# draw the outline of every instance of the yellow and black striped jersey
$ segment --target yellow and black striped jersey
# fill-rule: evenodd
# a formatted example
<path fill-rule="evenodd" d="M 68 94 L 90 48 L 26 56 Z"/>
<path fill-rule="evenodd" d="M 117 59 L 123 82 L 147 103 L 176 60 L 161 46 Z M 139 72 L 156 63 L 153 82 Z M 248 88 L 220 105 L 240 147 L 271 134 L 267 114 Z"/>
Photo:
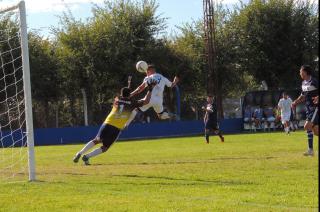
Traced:
<path fill-rule="evenodd" d="M 108 124 L 118 128 L 119 129 L 123 129 L 131 114 L 132 110 L 143 105 L 143 101 L 140 101 L 132 100 L 128 98 L 116 97 L 114 100 L 112 109 L 110 113 L 108 115 L 104 122 L 106 124 Z"/>

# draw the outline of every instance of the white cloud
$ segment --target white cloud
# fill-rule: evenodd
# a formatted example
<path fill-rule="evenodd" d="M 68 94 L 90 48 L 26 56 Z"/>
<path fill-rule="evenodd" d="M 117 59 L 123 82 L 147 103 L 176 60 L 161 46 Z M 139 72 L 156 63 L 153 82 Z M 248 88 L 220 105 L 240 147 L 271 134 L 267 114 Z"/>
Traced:
<path fill-rule="evenodd" d="M 81 5 L 91 3 L 99 4 L 103 3 L 103 0 L 25 0 L 26 8 L 28 13 L 50 12 L 64 11 L 67 7 L 68 8 L 72 10 L 75 10 L 81 6 Z M 19 0 L 16 1 L 12 0 L 0 0 L 0 8 L 1 8 L 13 5 L 19 2 Z"/>

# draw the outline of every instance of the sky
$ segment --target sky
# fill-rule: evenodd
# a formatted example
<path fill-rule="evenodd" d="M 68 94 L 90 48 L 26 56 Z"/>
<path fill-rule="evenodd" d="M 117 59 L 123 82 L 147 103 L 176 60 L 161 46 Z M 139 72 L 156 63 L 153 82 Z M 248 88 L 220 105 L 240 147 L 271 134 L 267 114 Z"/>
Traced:
<path fill-rule="evenodd" d="M 49 36 L 51 26 L 58 26 L 59 18 L 57 17 L 69 8 L 76 19 L 80 19 L 84 20 L 87 18 L 92 16 L 91 9 L 93 4 L 102 5 L 104 0 L 25 0 L 27 11 L 27 24 L 29 29 L 36 30 L 45 36 Z M 158 12 L 163 17 L 168 18 L 167 23 L 168 27 L 166 31 L 170 33 L 176 30 L 176 26 L 194 20 L 202 19 L 202 0 L 156 0 L 159 5 Z M 0 0 L 0 8 L 16 4 L 20 0 Z M 234 3 L 238 0 L 224 0 L 225 3 Z"/>
<path fill-rule="evenodd" d="M 80 19 L 84 20 L 87 18 L 92 16 L 91 9 L 93 4 L 102 5 L 104 0 L 25 0 L 27 11 L 27 21 L 28 29 L 35 30 L 45 36 L 50 36 L 50 28 L 58 26 L 59 20 L 58 16 L 60 15 L 69 8 L 76 19 Z M 202 4 L 203 0 L 156 0 L 159 6 L 158 11 L 159 16 L 168 18 L 167 23 L 167 28 L 166 32 L 169 34 L 177 30 L 176 26 L 180 26 L 184 23 L 189 23 L 195 20 L 202 19 L 203 11 Z M 10 5 L 18 4 L 19 0 L 0 0 L 0 8 Z M 223 0 L 223 3 L 230 6 L 236 4 L 240 0 Z M 310 0 L 302 0 L 306 2 Z M 108 1 L 114 1 L 112 0 L 105 0 Z M 247 0 L 243 0 L 245 3 Z"/>

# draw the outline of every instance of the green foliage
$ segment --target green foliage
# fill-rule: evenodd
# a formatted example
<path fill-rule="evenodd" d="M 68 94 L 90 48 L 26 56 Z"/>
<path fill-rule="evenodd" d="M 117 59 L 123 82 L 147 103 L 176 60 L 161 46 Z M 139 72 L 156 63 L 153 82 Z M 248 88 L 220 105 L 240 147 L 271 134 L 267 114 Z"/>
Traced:
<path fill-rule="evenodd" d="M 0 180 L 0 211 L 130 211 L 245 211 L 318 211 L 318 195 L 319 191 L 318 184 L 318 156 L 312 157 L 306 157 L 301 154 L 306 148 L 306 136 L 304 132 L 298 132 L 286 137 L 283 133 L 271 133 L 232 135 L 227 135 L 225 143 L 220 143 L 219 138 L 212 136 L 210 145 L 206 144 L 203 137 L 176 138 L 127 142 L 117 142 L 105 153 L 91 159 L 92 165 L 73 164 L 72 159 L 75 153 L 81 149 L 84 145 L 69 145 L 36 147 L 36 162 L 39 182 L 30 183 L 21 181 L 8 183 Z M 12 155 L 12 151 L 20 149 L 4 149 L 1 153 Z M 315 149 L 318 149 L 318 142 L 315 142 Z"/>
<path fill-rule="evenodd" d="M 35 33 L 30 32 L 29 35 L 29 41 L 30 69 L 33 71 L 31 72 L 32 90 L 33 98 L 40 101 L 44 101 L 57 100 L 61 95 L 60 83 L 59 74 L 57 71 L 58 67 L 58 61 L 56 57 L 56 49 L 49 40 L 44 39 L 40 36 Z"/>
<path fill-rule="evenodd" d="M 58 72 L 58 61 L 56 55 L 56 50 L 52 43 L 49 40 L 45 39 L 34 32 L 30 32 L 28 37 L 29 41 L 29 54 L 31 75 L 32 87 L 31 85 L 33 100 L 34 100 L 33 104 L 34 106 L 33 110 L 34 114 L 34 123 L 35 127 L 50 127 L 50 116 L 54 116 L 56 114 L 50 112 L 53 108 L 49 105 L 56 102 L 60 99 L 63 94 L 61 87 L 61 81 L 60 76 Z M 51 123 L 55 123 L 52 120 Z"/>
<path fill-rule="evenodd" d="M 234 29 L 236 29 L 238 46 L 241 50 L 238 55 L 240 62 L 241 68 L 249 73 L 253 74 L 258 81 L 266 80 L 268 86 L 275 89 L 282 88 L 296 88 L 300 81 L 298 74 L 299 67 L 304 63 L 311 64 L 318 54 L 318 41 L 319 39 L 317 11 L 314 5 L 308 2 L 288 0 L 272 0 L 268 1 L 254 0 L 234 14 L 232 22 L 239 26 Z"/>
<path fill-rule="evenodd" d="M 62 27 L 55 30 L 59 50 L 57 54 L 60 62 L 60 71 L 64 79 L 64 88 L 69 98 L 76 98 L 79 94 L 81 88 L 85 89 L 88 97 L 89 111 L 92 111 L 91 120 L 95 123 L 100 123 L 104 117 L 105 111 L 101 116 L 99 109 L 101 106 L 111 102 L 115 94 L 123 87 L 127 85 L 127 75 L 133 75 L 137 78 L 141 78 L 135 70 L 135 63 L 140 59 L 151 61 L 162 47 L 154 37 L 160 33 L 164 26 L 165 19 L 159 17 L 155 15 L 157 6 L 154 1 L 144 1 L 140 3 L 129 1 L 120 0 L 112 2 L 105 2 L 103 6 L 95 6 L 93 9 L 93 17 L 84 22 L 75 21 L 71 14 L 65 14 L 61 19 Z"/>
<path fill-rule="evenodd" d="M 194 114 L 191 110 L 197 110 L 206 94 L 207 80 L 203 24 L 202 20 L 186 23 L 178 27 L 179 33 L 171 37 L 165 36 L 166 18 L 156 14 L 158 6 L 155 0 L 117 0 L 106 1 L 100 6 L 92 5 L 92 17 L 85 20 L 76 20 L 71 13 L 64 13 L 60 18 L 60 25 L 53 30 L 53 39 L 47 40 L 32 31 L 29 35 L 30 61 L 31 68 L 32 90 L 36 114 L 39 119 L 35 118 L 36 126 L 52 126 L 57 115 L 61 126 L 83 125 L 83 106 L 81 90 L 85 91 L 87 95 L 89 116 L 89 124 L 99 124 L 110 109 L 110 105 L 114 97 L 121 87 L 127 86 L 127 76 L 133 75 L 132 87 L 137 87 L 144 77 L 135 70 L 135 63 L 139 60 L 144 60 L 155 65 L 158 71 L 170 79 L 177 75 L 181 76 L 180 88 L 182 100 L 183 119 L 193 118 Z M 317 62 L 313 62 L 318 56 L 319 33 L 318 26 L 318 17 L 316 5 L 309 2 L 290 0 L 253 0 L 246 4 L 239 2 L 238 6 L 232 9 L 224 6 L 223 2 L 218 2 L 215 6 L 215 44 L 216 56 L 215 67 L 218 74 L 220 97 L 238 97 L 250 90 L 257 89 L 261 81 L 265 80 L 271 89 L 287 88 L 288 89 L 300 87 L 300 79 L 297 72 L 300 66 L 305 63 L 313 65 L 318 70 Z M 3 36 L 1 29 L 10 25 L 14 36 L 18 28 L 15 20 L 9 14 L 0 18 L 0 40 Z M 167 89 L 165 97 L 165 104 L 171 112 L 175 110 L 174 91 Z M 0 49 L 7 48 L 4 43 L 0 43 Z M 4 59 L 10 59 L 10 55 L 3 55 Z M 10 73 L 12 69 L 6 68 L 5 72 Z M 0 80 L 0 89 L 5 85 Z M 4 94 L 0 94 L 0 98 L 4 98 Z"/>

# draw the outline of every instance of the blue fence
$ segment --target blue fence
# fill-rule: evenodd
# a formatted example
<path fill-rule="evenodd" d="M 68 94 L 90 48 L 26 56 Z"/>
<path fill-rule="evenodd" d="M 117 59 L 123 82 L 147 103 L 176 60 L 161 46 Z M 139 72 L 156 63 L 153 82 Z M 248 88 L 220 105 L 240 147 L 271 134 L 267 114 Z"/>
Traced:
<path fill-rule="evenodd" d="M 151 138 L 183 136 L 198 135 L 203 133 L 204 125 L 202 121 L 178 121 L 176 122 L 158 122 L 146 124 L 132 124 L 128 129 L 123 131 L 120 136 L 118 140 L 126 140 L 142 138 L 142 139 Z M 34 135 L 35 141 L 35 145 L 56 145 L 61 144 L 84 143 L 93 138 L 97 133 L 99 126 L 91 126 L 87 127 L 80 127 L 58 128 L 51 128 L 35 129 Z M 242 131 L 242 125 L 243 127 L 242 119 L 226 119 L 221 121 L 220 125 L 220 129 L 225 133 L 238 133 Z M 5 144 L 10 144 L 10 140 L 6 141 L 1 137 L 1 142 Z"/>

